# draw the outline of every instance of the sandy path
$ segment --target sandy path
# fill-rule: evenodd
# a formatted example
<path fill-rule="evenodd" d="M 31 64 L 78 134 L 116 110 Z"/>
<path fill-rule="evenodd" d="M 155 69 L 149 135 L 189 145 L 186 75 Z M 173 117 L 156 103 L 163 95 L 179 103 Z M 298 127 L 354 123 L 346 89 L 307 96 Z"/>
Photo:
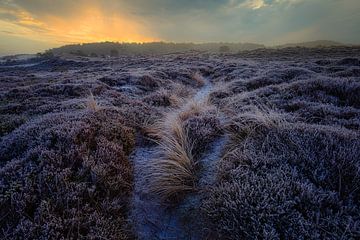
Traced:
<path fill-rule="evenodd" d="M 157 196 L 148 192 L 146 188 L 147 184 L 147 180 L 144 173 L 146 169 L 143 168 L 149 160 L 157 158 L 158 148 L 156 145 L 149 146 L 143 141 L 141 136 L 139 136 L 136 148 L 129 158 L 134 165 L 134 192 L 132 202 L 131 220 L 135 229 L 134 229 L 139 239 L 200 239 L 201 232 L 195 230 L 196 226 L 188 222 L 184 222 L 181 217 L 184 213 L 198 208 L 200 200 L 200 195 L 190 195 L 181 203 L 177 206 L 168 206 L 159 200 Z M 220 155 L 226 140 L 226 136 L 221 136 L 213 142 L 209 151 L 199 160 L 203 170 L 200 173 L 198 185 L 200 189 L 212 184 L 214 181 L 214 174 L 217 160 L 221 157 Z M 180 110 L 185 107 L 189 102 L 202 102 L 207 101 L 208 96 L 214 86 L 209 79 L 204 78 L 205 84 L 199 89 L 197 93 L 184 104 Z"/>

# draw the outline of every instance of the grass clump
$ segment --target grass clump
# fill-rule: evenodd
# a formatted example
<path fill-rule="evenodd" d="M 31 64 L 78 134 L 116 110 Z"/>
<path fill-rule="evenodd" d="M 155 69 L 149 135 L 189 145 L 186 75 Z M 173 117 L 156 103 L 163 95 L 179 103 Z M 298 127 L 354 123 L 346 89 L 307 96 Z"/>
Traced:
<path fill-rule="evenodd" d="M 192 74 L 191 78 L 195 81 L 197 86 L 202 87 L 200 86 L 204 86 L 205 82 L 205 80 L 203 76 L 200 72 L 196 71 L 198 72 L 196 72 L 193 74 Z"/>
<path fill-rule="evenodd" d="M 98 111 L 100 107 L 95 99 L 94 95 L 93 95 L 91 91 L 90 94 L 87 100 L 86 105 L 87 109 L 89 109 L 91 111 L 96 112 Z"/>
<path fill-rule="evenodd" d="M 213 140 L 221 130 L 219 121 L 215 115 L 216 111 L 206 104 L 189 103 L 178 111 L 168 115 L 162 122 L 156 124 L 150 131 L 157 140 L 156 140 L 159 145 L 159 157 L 149 162 L 148 167 L 148 178 L 150 182 L 149 188 L 151 192 L 158 194 L 162 199 L 170 199 L 180 197 L 187 192 L 195 191 L 196 187 L 198 164 L 198 160 L 202 153 L 206 150 L 206 146 Z M 200 142 L 199 136 L 202 137 Z"/>
<path fill-rule="evenodd" d="M 182 99 L 177 96 L 178 95 L 173 94 L 169 91 L 164 89 L 160 89 L 152 94 L 147 95 L 149 96 L 144 97 L 144 102 L 156 107 L 176 107 L 180 105 L 182 101 Z"/>

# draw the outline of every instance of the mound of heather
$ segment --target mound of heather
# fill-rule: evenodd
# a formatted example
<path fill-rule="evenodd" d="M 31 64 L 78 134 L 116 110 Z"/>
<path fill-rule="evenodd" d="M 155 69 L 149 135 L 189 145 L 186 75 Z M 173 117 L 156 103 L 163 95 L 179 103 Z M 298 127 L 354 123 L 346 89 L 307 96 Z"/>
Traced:
<path fill-rule="evenodd" d="M 115 239 L 129 239 L 129 231 L 126 221 L 129 197 L 132 189 L 132 167 L 128 161 L 127 157 L 134 145 L 134 131 L 125 124 L 121 112 L 109 109 L 104 109 L 97 112 L 85 111 L 75 114 L 50 114 L 33 121 L 27 123 L 2 139 L 0 146 L 1 163 L 0 176 L 1 216 L 5 216 L 0 224 L 4 237 L 13 239 L 22 238 L 28 239 L 51 238 L 57 239 L 62 237 L 96 239 L 100 238 Z"/>
<path fill-rule="evenodd" d="M 256 112 L 240 114 L 234 119 L 229 127 L 231 141 L 228 146 L 228 153 L 220 160 L 216 186 L 210 189 L 203 203 L 202 209 L 211 227 L 219 239 L 339 239 L 344 238 L 349 239 L 359 233 L 360 201 L 360 164 L 359 160 L 360 152 L 360 134 L 349 130 L 287 122 L 275 113 Z"/>
<path fill-rule="evenodd" d="M 210 100 L 225 112 L 229 118 L 227 129 L 230 138 L 223 156 L 218 165 L 216 185 L 210 188 L 204 197 L 201 209 L 206 227 L 216 239 L 354 239 L 360 236 L 360 141 L 360 113 L 359 104 L 360 80 L 354 76 L 340 77 L 327 72 L 317 73 L 309 70 L 317 64 L 323 66 L 338 66 L 350 68 L 358 66 L 358 60 L 353 58 L 342 58 L 338 59 L 313 63 L 278 61 L 267 61 L 263 68 L 258 70 L 259 76 L 244 78 L 216 78 L 222 82 L 222 87 L 212 93 Z M 245 68 L 255 64 L 240 60 Z"/>
<path fill-rule="evenodd" d="M 218 81 L 227 81 L 222 87 L 211 94 L 211 102 L 222 108 L 230 114 L 240 112 L 245 110 L 253 105 L 264 105 L 285 112 L 294 117 L 296 121 L 315 124 L 336 126 L 355 130 L 359 130 L 360 126 L 360 81 L 358 77 L 342 77 L 329 75 L 325 72 L 321 73 L 311 72 L 309 69 L 317 63 L 309 64 L 288 62 L 268 61 L 258 72 L 259 76 L 246 78 L 241 77 L 228 80 L 220 78 Z M 336 61 L 341 63 L 345 62 L 356 63 L 354 59 L 350 60 L 346 58 Z M 243 62 L 242 65 L 251 65 Z M 302 67 L 304 69 L 299 69 L 298 65 Z M 286 65 L 296 65 L 291 67 Z"/>

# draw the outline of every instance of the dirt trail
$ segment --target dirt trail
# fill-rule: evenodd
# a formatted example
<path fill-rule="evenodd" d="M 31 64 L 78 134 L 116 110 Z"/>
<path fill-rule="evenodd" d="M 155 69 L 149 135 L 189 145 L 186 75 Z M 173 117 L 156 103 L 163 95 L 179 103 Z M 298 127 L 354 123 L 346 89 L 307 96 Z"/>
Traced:
<path fill-rule="evenodd" d="M 146 188 L 148 180 L 144 176 L 146 163 L 151 160 L 156 158 L 159 151 L 158 147 L 155 145 L 150 146 L 142 140 L 142 136 L 138 136 L 137 147 L 131 155 L 130 159 L 134 165 L 134 192 L 132 202 L 131 220 L 135 229 L 134 229 L 139 239 L 159 239 L 163 240 L 172 239 L 200 239 L 202 233 L 196 230 L 196 225 L 187 219 L 183 219 L 184 213 L 188 213 L 191 211 L 195 213 L 198 208 L 201 199 L 199 194 L 191 194 L 184 199 L 177 207 L 165 205 L 156 195 L 150 193 Z M 214 182 L 215 178 L 214 174 L 217 160 L 221 157 L 221 152 L 227 140 L 225 136 L 219 136 L 212 144 L 210 148 L 199 161 L 203 169 L 199 177 L 198 188 L 203 189 L 210 185 Z M 197 102 L 199 103 L 207 101 L 208 96 L 214 86 L 209 79 L 204 78 L 205 84 L 199 89 L 197 93 L 184 104 L 180 110 L 185 107 L 189 102 Z"/>

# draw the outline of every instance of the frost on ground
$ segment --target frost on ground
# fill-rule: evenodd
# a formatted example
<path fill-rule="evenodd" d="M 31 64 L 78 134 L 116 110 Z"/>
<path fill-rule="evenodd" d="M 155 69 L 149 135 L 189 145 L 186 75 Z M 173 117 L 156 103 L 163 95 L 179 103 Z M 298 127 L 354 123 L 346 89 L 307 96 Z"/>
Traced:
<path fill-rule="evenodd" d="M 233 55 L 219 55 L 195 52 L 150 56 L 131 56 L 107 59 L 75 57 L 28 58 L 0 63 L 0 236 L 5 239 L 45 239 L 49 238 L 82 239 L 336 239 L 358 239 L 360 235 L 360 48 L 337 47 L 318 49 L 291 48 L 279 50 L 256 50 Z"/>
<path fill-rule="evenodd" d="M 166 151 L 161 147 L 169 143 L 163 143 L 170 140 L 166 139 L 159 139 L 160 148 L 157 144 L 150 146 L 140 142 L 130 157 L 133 163 L 135 169 L 134 174 L 134 188 L 132 204 L 132 213 L 130 218 L 133 223 L 139 239 L 200 239 L 205 237 L 204 233 L 200 230 L 195 218 L 190 219 L 191 213 L 195 208 L 199 209 L 199 195 L 188 196 L 185 200 L 180 201 L 175 205 L 168 204 L 151 189 L 155 188 L 162 191 L 168 188 L 176 188 L 177 193 L 184 182 L 171 183 L 169 178 L 181 178 L 181 175 L 173 176 L 175 174 L 174 166 L 170 169 Z M 187 114 L 192 115 L 192 107 L 198 105 L 202 108 L 207 105 L 208 96 L 213 87 L 213 85 L 210 80 L 196 73 L 196 79 L 201 82 L 201 86 L 193 97 L 183 100 L 183 104 L 173 111 L 166 112 L 164 118 L 169 118 L 158 128 L 165 128 L 166 136 L 176 124 L 184 124 L 184 127 L 188 126 L 186 121 L 178 123 L 179 119 L 182 115 Z M 190 186 L 198 189 L 203 188 L 215 182 L 215 170 L 217 161 L 221 156 L 225 140 L 225 136 L 220 136 L 211 140 L 212 145 L 200 152 L 203 156 L 198 159 L 189 159 L 194 165 L 198 165 L 200 168 L 196 186 Z M 191 151 L 196 149 L 200 141 L 190 141 L 190 137 L 203 141 L 202 137 L 207 137 L 204 135 L 192 136 L 200 127 L 196 121 L 195 126 L 191 126 L 185 137 L 191 144 Z M 174 159 L 171 164 L 179 164 L 184 159 Z M 195 154 L 189 153 L 188 158 L 192 158 Z M 177 167 L 182 169 L 187 165 Z M 185 144 L 181 142 L 175 142 L 179 144 Z M 165 137 L 160 133 L 160 137 Z M 170 144 L 175 144 L 172 140 Z"/>

